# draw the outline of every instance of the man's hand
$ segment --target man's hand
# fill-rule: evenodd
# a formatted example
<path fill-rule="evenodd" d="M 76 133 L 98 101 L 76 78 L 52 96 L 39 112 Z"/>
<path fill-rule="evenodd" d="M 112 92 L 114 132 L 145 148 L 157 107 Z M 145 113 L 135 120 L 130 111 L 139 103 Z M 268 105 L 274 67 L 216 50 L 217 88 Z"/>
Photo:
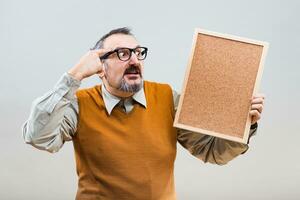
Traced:
<path fill-rule="evenodd" d="M 261 117 L 261 114 L 263 110 L 263 107 L 265 96 L 264 94 L 257 94 L 253 96 L 251 102 L 251 108 L 250 112 L 251 118 L 251 123 L 252 125 L 256 123 Z"/>
<path fill-rule="evenodd" d="M 108 52 L 108 50 L 100 49 L 96 50 L 91 50 L 87 52 L 84 56 L 82 56 L 78 63 L 72 68 L 67 72 L 76 79 L 80 81 L 83 79 L 93 75 L 101 72 L 102 70 L 102 62 L 101 62 L 99 57 L 100 57 L 106 53 Z"/>

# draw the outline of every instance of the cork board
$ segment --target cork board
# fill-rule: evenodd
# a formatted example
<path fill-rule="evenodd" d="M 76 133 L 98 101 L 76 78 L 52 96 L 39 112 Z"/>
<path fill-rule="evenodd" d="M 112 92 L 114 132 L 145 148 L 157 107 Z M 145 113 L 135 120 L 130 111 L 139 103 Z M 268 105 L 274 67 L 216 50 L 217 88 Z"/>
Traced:
<path fill-rule="evenodd" d="M 194 35 L 192 51 L 186 72 L 183 88 L 180 99 L 174 122 L 174 126 L 180 128 L 204 134 L 206 134 L 246 144 L 248 140 L 251 121 L 249 113 L 251 104 L 251 97 L 258 92 L 259 83 L 262 75 L 263 65 L 267 50 L 268 44 L 264 42 L 198 29 L 197 28 Z"/>

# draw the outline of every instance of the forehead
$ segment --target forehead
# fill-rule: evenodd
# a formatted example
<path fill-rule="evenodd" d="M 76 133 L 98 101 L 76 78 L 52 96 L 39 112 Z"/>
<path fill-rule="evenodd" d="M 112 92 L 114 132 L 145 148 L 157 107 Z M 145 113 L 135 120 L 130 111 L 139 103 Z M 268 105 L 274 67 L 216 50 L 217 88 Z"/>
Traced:
<path fill-rule="evenodd" d="M 139 45 L 137 40 L 136 40 L 134 36 L 130 35 L 120 34 L 114 34 L 105 39 L 104 44 L 105 45 L 103 45 L 105 49 L 114 49 L 118 47 L 123 47 L 134 48 L 138 46 Z"/>

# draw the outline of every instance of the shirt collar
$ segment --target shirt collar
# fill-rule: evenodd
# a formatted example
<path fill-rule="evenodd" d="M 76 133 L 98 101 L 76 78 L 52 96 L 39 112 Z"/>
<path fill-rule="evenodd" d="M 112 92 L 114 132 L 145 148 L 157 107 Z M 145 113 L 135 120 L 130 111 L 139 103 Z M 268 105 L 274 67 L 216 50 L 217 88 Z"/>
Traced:
<path fill-rule="evenodd" d="M 105 87 L 104 84 L 101 85 L 102 95 L 106 109 L 109 115 L 110 115 L 113 109 L 121 100 L 122 99 L 109 93 Z M 146 108 L 146 100 L 144 91 L 144 87 L 137 92 L 130 98 L 132 98 L 136 101 L 142 105 Z"/>

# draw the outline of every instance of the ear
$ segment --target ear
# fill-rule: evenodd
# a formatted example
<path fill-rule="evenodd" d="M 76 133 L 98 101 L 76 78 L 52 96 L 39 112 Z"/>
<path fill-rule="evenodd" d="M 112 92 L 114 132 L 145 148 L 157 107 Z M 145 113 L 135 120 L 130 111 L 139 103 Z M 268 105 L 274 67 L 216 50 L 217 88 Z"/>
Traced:
<path fill-rule="evenodd" d="M 102 65 L 102 69 L 97 73 L 102 80 L 104 76 L 105 77 L 106 72 L 106 68 L 104 62 Z"/>
<path fill-rule="evenodd" d="M 100 70 L 102 71 L 98 72 L 99 77 L 102 79 L 105 75 L 105 74 L 104 70 Z"/>

